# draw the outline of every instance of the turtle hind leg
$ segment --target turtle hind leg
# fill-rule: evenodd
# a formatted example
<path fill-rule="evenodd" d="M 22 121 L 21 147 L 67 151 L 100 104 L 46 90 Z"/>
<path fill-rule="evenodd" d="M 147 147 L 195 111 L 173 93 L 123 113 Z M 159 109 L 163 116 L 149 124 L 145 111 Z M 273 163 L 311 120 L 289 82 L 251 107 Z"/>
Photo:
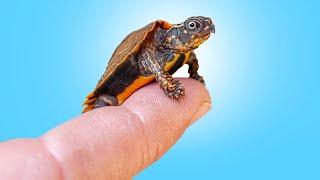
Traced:
<path fill-rule="evenodd" d="M 106 106 L 116 106 L 118 105 L 118 101 L 116 97 L 110 95 L 104 94 L 103 94 L 93 98 L 88 98 L 85 103 L 84 102 L 85 107 L 83 111 L 83 113 L 87 112 L 91 110 Z"/>
<path fill-rule="evenodd" d="M 187 62 L 187 63 L 189 66 L 188 73 L 190 74 L 190 78 L 194 79 L 200 82 L 205 85 L 205 82 L 202 76 L 201 77 L 198 73 L 199 66 L 198 61 L 194 52 L 191 52 L 191 53 Z"/>
<path fill-rule="evenodd" d="M 94 108 L 94 109 L 106 106 L 117 106 L 118 104 L 118 99 L 115 97 L 110 95 L 104 94 L 100 95 L 99 95 L 93 104 Z"/>

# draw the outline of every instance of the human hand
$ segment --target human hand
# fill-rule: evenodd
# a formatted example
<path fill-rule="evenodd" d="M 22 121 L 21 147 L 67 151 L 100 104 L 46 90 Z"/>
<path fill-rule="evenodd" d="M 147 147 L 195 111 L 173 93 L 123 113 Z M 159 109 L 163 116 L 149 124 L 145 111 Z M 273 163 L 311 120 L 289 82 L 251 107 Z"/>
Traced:
<path fill-rule="evenodd" d="M 153 83 L 143 88 L 136 92 L 121 106 L 113 106 L 97 109 L 81 115 L 57 127 L 40 137 L 35 139 L 19 139 L 1 143 L 0 148 L 0 179 L 30 179 L 34 180 L 39 179 L 129 179 L 148 166 L 157 160 L 178 140 L 189 125 L 209 110 L 211 105 L 209 94 L 202 84 L 192 79 L 179 79 L 184 84 L 186 91 L 186 96 L 178 101 L 167 98 L 157 84 Z"/>

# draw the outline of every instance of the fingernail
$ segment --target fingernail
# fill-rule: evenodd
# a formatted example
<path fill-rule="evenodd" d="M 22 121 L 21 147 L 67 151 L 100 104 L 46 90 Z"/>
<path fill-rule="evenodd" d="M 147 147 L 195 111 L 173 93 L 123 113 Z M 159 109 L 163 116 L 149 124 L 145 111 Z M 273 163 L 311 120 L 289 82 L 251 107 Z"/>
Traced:
<path fill-rule="evenodd" d="M 204 103 L 200 106 L 198 110 L 195 114 L 191 120 L 190 124 L 194 123 L 196 121 L 202 116 L 208 112 L 212 107 L 210 102 L 206 102 Z"/>

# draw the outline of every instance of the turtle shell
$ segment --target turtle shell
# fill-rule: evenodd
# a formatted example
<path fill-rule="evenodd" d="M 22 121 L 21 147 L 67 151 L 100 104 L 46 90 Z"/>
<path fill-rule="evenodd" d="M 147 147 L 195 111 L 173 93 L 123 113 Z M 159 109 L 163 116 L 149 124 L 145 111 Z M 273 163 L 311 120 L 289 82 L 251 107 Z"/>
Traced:
<path fill-rule="evenodd" d="M 98 83 L 95 89 L 92 93 L 88 95 L 84 105 L 86 105 L 84 112 L 88 111 L 94 108 L 93 104 L 98 96 L 103 93 L 106 93 L 107 88 L 114 88 L 113 84 L 117 85 L 114 79 L 122 75 L 117 73 L 133 73 L 130 77 L 135 78 L 130 81 L 125 79 L 126 82 L 121 83 L 133 83 L 134 79 L 136 86 L 141 86 L 138 84 L 146 84 L 147 82 L 152 80 L 152 78 L 145 78 L 136 76 L 136 71 L 128 69 L 128 64 L 133 62 L 129 62 L 139 51 L 141 46 L 146 39 L 155 29 L 159 27 L 164 29 L 168 29 L 172 27 L 172 25 L 165 21 L 159 20 L 151 23 L 142 28 L 131 33 L 121 42 L 112 55 L 109 61 L 105 71 Z M 125 88 L 126 93 L 120 95 L 116 94 L 111 94 L 116 96 L 117 96 L 119 105 L 123 102 L 127 95 L 123 95 L 126 94 L 130 94 L 137 88 L 131 87 L 127 84 L 129 88 Z M 120 89 L 122 87 L 116 86 Z"/>
<path fill-rule="evenodd" d="M 109 61 L 106 69 L 105 72 L 99 81 L 95 89 L 99 89 L 110 76 L 111 75 L 112 75 L 116 68 L 128 60 L 130 56 L 131 55 L 138 52 L 140 48 L 140 46 L 144 41 L 146 38 L 155 28 L 160 27 L 164 29 L 168 29 L 172 26 L 171 24 L 167 22 L 162 20 L 158 20 L 151 23 L 142 28 L 131 33 L 121 42 L 112 55 L 112 56 Z"/>

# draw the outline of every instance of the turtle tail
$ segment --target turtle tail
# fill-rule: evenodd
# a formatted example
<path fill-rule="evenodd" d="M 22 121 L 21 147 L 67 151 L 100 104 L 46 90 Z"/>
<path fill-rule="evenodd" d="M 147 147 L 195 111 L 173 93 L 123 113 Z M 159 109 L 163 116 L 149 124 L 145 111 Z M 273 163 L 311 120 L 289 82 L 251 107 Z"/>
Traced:
<path fill-rule="evenodd" d="M 96 101 L 96 97 L 94 93 L 94 92 L 90 93 L 86 98 L 85 102 L 82 104 L 85 106 L 82 112 L 84 113 L 94 109 L 94 102 Z"/>

